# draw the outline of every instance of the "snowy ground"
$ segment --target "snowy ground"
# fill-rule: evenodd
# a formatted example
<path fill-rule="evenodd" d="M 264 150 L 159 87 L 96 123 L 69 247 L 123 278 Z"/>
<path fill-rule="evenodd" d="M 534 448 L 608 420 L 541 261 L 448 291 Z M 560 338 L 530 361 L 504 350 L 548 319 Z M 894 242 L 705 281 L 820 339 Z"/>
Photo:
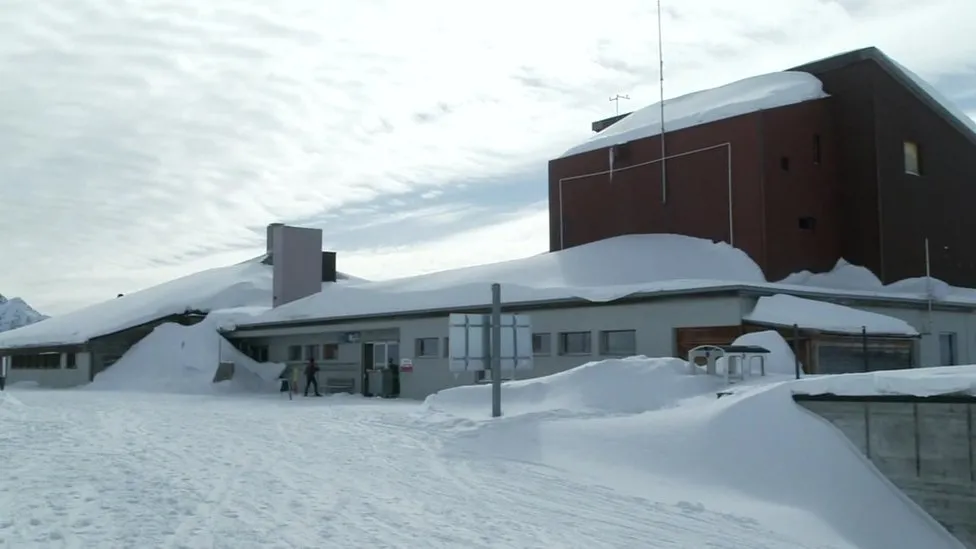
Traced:
<path fill-rule="evenodd" d="M 955 547 L 911 509 L 896 507 L 889 532 L 872 534 L 872 516 L 855 518 L 866 526 L 860 532 L 774 498 L 763 501 L 715 479 L 754 475 L 757 464 L 734 463 L 693 480 L 674 468 L 675 453 L 688 450 L 667 440 L 655 472 L 635 462 L 655 441 L 638 435 L 659 412 L 631 415 L 597 413 L 594 399 L 577 414 L 516 414 L 495 422 L 476 419 L 479 412 L 469 405 L 470 418 L 444 413 L 463 391 L 445 394 L 439 406 L 343 397 L 288 400 L 280 395 L 187 395 L 132 392 L 16 390 L 0 394 L 0 445 L 3 449 L 3 476 L 0 482 L 0 547 L 319 548 L 325 547 L 686 548 L 888 548 L 899 536 L 913 547 Z M 868 482 L 833 490 L 860 490 L 876 509 L 889 509 L 893 497 L 850 455 L 841 465 L 853 466 Z M 552 396 L 570 397 L 564 382 L 560 395 L 536 395 L 536 404 Z M 812 481 L 798 481 L 797 494 L 824 475 L 816 472 Z M 512 403 L 525 398 L 511 390 Z M 847 482 L 844 469 L 832 473 Z M 790 474 L 785 463 L 774 472 Z M 617 437 L 607 429 L 625 428 Z M 776 491 L 767 485 L 757 493 Z"/>

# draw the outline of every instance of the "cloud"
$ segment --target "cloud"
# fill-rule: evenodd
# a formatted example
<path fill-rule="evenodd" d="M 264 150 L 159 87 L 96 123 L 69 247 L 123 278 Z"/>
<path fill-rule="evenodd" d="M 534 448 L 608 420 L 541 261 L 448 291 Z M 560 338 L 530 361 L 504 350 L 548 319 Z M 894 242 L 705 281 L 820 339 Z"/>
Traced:
<path fill-rule="evenodd" d="M 515 235 L 507 227 L 527 227 L 505 216 L 546 198 L 545 161 L 587 136 L 590 121 L 613 113 L 608 97 L 619 92 L 631 95 L 630 109 L 657 98 L 657 43 L 654 2 L 620 0 L 612 6 L 549 0 L 467 3 L 442 0 L 334 2 L 283 0 L 273 4 L 224 0 L 196 4 L 171 0 L 120 3 L 103 0 L 52 0 L 8 5 L 0 24 L 0 172 L 4 187 L 0 199 L 0 292 L 23 296 L 45 312 L 58 312 L 259 251 L 264 225 L 271 221 L 304 222 L 325 228 L 327 238 L 366 273 L 384 272 L 387 258 L 426 257 L 444 267 L 474 261 L 473 251 L 497 259 L 547 235 Z M 797 0 L 789 2 L 664 1 L 666 93 L 671 96 L 866 45 L 879 46 L 974 111 L 973 98 L 962 98 L 976 73 L 975 4 L 967 0 L 871 0 L 849 1 Z M 400 261 L 405 275 L 409 266 L 428 268 L 429 261 Z M 489 223 L 503 223 L 493 239 L 484 236 Z"/>

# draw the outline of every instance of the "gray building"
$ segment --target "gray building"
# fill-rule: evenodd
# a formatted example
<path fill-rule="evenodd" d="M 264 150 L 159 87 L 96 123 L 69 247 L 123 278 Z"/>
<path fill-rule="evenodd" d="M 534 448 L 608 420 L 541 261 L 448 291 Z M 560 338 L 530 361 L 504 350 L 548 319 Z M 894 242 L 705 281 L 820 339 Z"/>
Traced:
<path fill-rule="evenodd" d="M 731 285 L 724 287 L 635 295 L 602 304 L 576 298 L 504 304 L 504 311 L 530 314 L 533 326 L 534 370 L 523 377 L 549 375 L 595 360 L 636 355 L 685 357 L 688 350 L 700 344 L 727 344 L 743 333 L 771 329 L 778 330 L 795 345 L 808 373 L 833 373 L 943 365 L 976 362 L 976 326 L 973 321 L 974 305 L 939 303 L 929 311 L 927 300 L 896 299 L 846 292 L 844 296 L 822 291 L 788 291 L 770 286 Z M 313 357 L 321 369 L 319 380 L 327 392 L 380 393 L 385 389 L 370 386 L 370 370 L 409 358 L 413 367 L 410 372 L 400 372 L 398 387 L 385 387 L 402 398 L 421 399 L 442 389 L 483 381 L 481 373 L 450 373 L 447 359 L 448 315 L 453 312 L 488 312 L 486 306 L 280 321 L 242 324 L 224 334 L 246 353 L 297 368 Z M 920 336 L 867 332 L 862 334 L 838 333 L 809 328 L 795 329 L 791 326 L 745 320 L 761 296 L 787 293 L 902 319 L 918 329 Z"/>
<path fill-rule="evenodd" d="M 267 252 L 259 257 L 237 264 L 192 274 L 178 279 L 23 327 L 0 333 L 0 357 L 8 357 L 9 368 L 7 383 L 34 382 L 44 387 L 63 388 L 86 384 L 117 361 L 135 344 L 164 322 L 190 325 L 201 322 L 211 310 L 241 307 L 272 307 L 321 291 L 326 285 L 351 278 L 336 271 L 336 253 L 322 251 L 321 231 L 274 224 L 268 227 Z"/>

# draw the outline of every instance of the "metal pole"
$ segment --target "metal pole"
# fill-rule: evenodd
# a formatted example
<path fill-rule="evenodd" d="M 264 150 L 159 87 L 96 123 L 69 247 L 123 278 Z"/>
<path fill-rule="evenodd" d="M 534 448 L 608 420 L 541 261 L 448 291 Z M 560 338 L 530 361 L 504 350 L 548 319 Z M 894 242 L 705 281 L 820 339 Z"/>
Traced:
<path fill-rule="evenodd" d="M 925 331 L 930 334 L 932 330 L 933 290 L 932 285 L 930 257 L 929 238 L 925 238 L 924 242 L 925 264 L 926 282 L 927 304 L 927 318 Z"/>
<path fill-rule="evenodd" d="M 866 326 L 862 326 L 862 351 L 864 366 L 864 371 L 869 373 L 870 369 L 868 351 L 868 340 L 867 335 Z"/>
<path fill-rule="evenodd" d="M 492 292 L 491 333 L 491 363 L 492 385 L 492 417 L 496 418 L 501 416 L 501 323 L 501 288 L 499 283 L 493 283 L 491 287 Z"/>
<path fill-rule="evenodd" d="M 801 374 L 801 370 L 799 358 L 799 332 L 798 325 L 794 323 L 793 328 L 793 344 L 794 356 L 795 378 L 800 380 Z"/>
<path fill-rule="evenodd" d="M 662 31 L 661 0 L 657 0 L 657 5 L 659 65 L 660 108 L 660 138 L 661 160 L 662 194 L 662 203 L 666 205 L 668 192 L 667 186 L 666 155 L 665 130 L 665 120 L 664 89 L 663 70 L 664 66 L 663 59 L 663 36 Z"/>

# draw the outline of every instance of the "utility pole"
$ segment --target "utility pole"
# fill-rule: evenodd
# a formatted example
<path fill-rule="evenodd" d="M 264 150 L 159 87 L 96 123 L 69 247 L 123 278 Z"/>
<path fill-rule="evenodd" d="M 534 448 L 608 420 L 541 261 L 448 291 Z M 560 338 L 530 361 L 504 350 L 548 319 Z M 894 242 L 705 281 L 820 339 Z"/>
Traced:
<path fill-rule="evenodd" d="M 619 107 L 619 102 L 622 98 L 628 100 L 631 98 L 627 95 L 618 94 L 608 100 L 615 103 L 615 114 L 619 115 L 620 112 Z"/>

